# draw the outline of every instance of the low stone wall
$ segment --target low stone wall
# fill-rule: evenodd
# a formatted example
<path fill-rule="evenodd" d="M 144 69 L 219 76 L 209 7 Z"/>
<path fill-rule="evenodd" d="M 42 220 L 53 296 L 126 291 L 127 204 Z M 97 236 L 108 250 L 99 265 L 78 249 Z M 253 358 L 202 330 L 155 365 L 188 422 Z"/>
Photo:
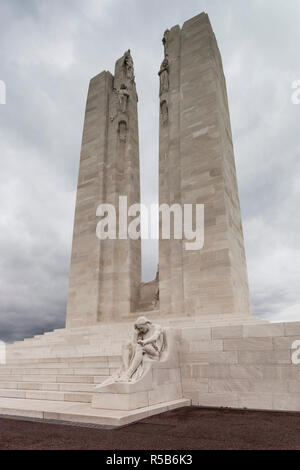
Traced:
<path fill-rule="evenodd" d="M 219 407 L 248 408 L 256 409 L 300 411 L 300 365 L 292 364 L 293 343 L 300 339 L 300 322 L 296 323 L 277 323 L 261 325 L 245 325 L 204 328 L 184 328 L 181 332 L 181 352 L 180 357 L 183 391 L 183 396 L 192 399 L 192 405 Z"/>

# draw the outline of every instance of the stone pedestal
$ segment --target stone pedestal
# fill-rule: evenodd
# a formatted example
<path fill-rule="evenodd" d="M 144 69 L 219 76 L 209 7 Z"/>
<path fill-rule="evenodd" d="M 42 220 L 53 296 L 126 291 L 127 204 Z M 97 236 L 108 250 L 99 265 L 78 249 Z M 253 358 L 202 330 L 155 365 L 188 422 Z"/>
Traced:
<path fill-rule="evenodd" d="M 159 361 L 155 361 L 148 359 L 144 359 L 144 365 L 145 371 L 143 375 L 139 380 L 131 382 L 117 382 L 112 378 L 112 382 L 98 386 L 93 396 L 92 403 L 92 408 L 120 410 L 137 410 L 137 409 L 182 399 L 182 389 L 179 358 L 179 348 L 180 332 L 173 329 L 166 329 L 165 333 L 167 338 L 167 348 Z"/>

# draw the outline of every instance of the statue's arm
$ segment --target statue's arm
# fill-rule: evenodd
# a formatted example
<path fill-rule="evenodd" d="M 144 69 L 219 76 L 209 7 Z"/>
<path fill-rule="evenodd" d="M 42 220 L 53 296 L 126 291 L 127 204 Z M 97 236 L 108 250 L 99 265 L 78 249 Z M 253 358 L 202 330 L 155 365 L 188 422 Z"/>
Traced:
<path fill-rule="evenodd" d="M 150 344 L 157 340 L 161 335 L 162 333 L 162 329 L 161 327 L 157 325 L 153 334 L 150 338 L 148 338 L 145 340 L 143 342 L 144 345 Z"/>

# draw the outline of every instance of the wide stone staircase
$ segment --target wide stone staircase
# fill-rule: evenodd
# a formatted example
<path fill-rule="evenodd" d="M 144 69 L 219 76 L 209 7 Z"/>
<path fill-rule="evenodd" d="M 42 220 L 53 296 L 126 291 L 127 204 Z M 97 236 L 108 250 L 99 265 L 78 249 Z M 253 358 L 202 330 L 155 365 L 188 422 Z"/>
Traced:
<path fill-rule="evenodd" d="M 91 404 L 96 385 L 102 383 L 120 367 L 122 346 L 132 333 L 135 316 L 131 321 L 109 324 L 104 324 L 68 329 L 61 329 L 8 345 L 6 365 L 0 366 L 0 414 L 50 420 L 56 420 L 112 426 L 123 425 L 154 414 L 190 404 L 188 399 L 175 400 L 132 411 L 123 411 L 91 408 Z M 159 319 L 159 312 L 142 312 L 163 326 L 184 328 L 228 325 L 262 323 L 259 319 L 252 317 L 242 318 L 238 315 L 225 315 L 196 318 L 191 317 Z"/>
<path fill-rule="evenodd" d="M 46 358 L 26 360 L 20 360 L 16 363 L 11 363 L 0 368 L 0 397 L 28 399 L 49 400 L 74 402 L 85 403 L 91 403 L 95 385 L 101 383 L 106 379 L 120 367 L 121 360 L 120 356 L 99 356 L 95 357 L 61 358 Z"/>

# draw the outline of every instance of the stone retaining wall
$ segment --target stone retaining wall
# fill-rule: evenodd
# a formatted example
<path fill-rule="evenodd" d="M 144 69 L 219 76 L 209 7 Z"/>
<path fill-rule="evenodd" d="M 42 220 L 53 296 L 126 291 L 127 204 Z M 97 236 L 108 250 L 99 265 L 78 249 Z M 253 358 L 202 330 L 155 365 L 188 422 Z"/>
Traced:
<path fill-rule="evenodd" d="M 300 340 L 300 322 L 296 323 L 280 323 L 276 324 L 201 328 L 188 328 L 182 329 L 181 336 L 182 340 L 180 357 L 184 398 L 192 398 L 192 405 L 243 408 L 300 411 L 300 365 L 292 364 L 293 345 L 294 341 Z"/>

